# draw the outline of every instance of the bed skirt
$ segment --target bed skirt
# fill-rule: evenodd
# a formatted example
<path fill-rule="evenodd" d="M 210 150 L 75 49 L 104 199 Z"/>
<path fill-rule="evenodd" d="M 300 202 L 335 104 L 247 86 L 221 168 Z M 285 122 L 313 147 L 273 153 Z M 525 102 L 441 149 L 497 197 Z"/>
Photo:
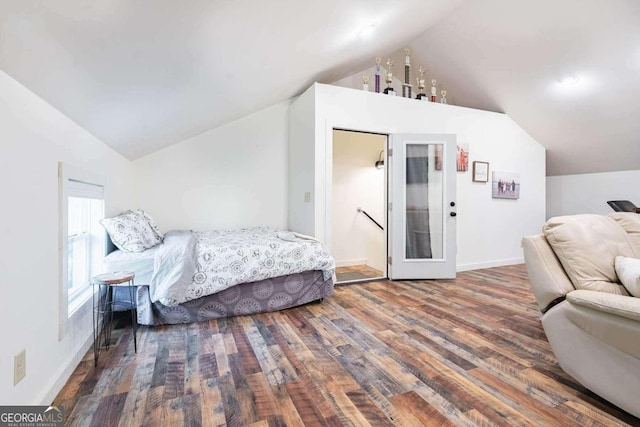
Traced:
<path fill-rule="evenodd" d="M 334 283 L 332 278 L 325 280 L 322 271 L 315 270 L 248 283 L 239 284 L 216 294 L 210 295 L 186 302 L 177 306 L 166 306 L 158 302 L 151 303 L 148 286 L 137 286 L 137 316 L 139 324 L 150 325 L 175 324 L 188 323 L 248 314 L 276 311 L 301 305 L 324 298 L 332 294 L 334 290 Z"/>

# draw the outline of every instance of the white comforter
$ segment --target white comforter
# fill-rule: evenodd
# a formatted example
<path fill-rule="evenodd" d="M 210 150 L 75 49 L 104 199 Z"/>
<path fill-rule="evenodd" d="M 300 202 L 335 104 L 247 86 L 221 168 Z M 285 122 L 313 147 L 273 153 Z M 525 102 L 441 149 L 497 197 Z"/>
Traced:
<path fill-rule="evenodd" d="M 331 276 L 335 268 L 335 262 L 324 245 L 320 242 L 308 237 L 264 227 L 226 231 L 210 231 L 204 232 L 172 231 L 165 235 L 164 243 L 156 252 L 154 262 L 154 273 L 151 279 L 150 288 L 151 300 L 168 306 L 172 306 L 207 295 L 214 294 L 237 284 L 256 281 L 311 270 L 323 270 L 326 279 Z"/>

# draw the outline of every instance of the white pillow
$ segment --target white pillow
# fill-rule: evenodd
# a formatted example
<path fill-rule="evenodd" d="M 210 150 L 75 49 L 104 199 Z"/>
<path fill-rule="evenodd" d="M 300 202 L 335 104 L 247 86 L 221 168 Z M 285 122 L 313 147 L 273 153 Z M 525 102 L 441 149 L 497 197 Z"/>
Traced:
<path fill-rule="evenodd" d="M 163 237 L 164 237 L 161 233 L 157 224 L 154 220 L 148 213 L 141 209 L 137 209 L 139 210 L 133 211 L 137 214 L 142 216 L 148 223 L 157 236 L 161 243 L 163 241 Z"/>
<path fill-rule="evenodd" d="M 144 216 L 131 211 L 127 211 L 117 216 L 101 220 L 100 223 L 104 226 L 115 245 L 120 249 L 127 252 L 141 252 L 158 244 L 162 241 L 146 220 Z"/>
<path fill-rule="evenodd" d="M 635 297 L 640 297 L 640 259 L 624 257 L 622 256 L 616 256 L 615 261 L 615 267 L 616 273 L 619 279 L 628 292 Z"/>

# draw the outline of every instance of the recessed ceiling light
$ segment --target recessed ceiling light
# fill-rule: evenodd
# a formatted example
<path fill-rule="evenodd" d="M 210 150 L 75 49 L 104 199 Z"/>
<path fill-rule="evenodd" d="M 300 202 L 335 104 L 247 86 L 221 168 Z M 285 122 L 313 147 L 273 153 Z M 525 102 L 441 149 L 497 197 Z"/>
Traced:
<path fill-rule="evenodd" d="M 373 22 L 364 27 L 358 32 L 359 36 L 363 38 L 367 38 L 372 35 L 375 28 L 377 24 L 377 22 Z"/>
<path fill-rule="evenodd" d="M 598 89 L 602 89 L 599 84 L 597 77 L 588 73 L 588 70 L 579 74 L 568 74 L 563 77 L 558 77 L 550 82 L 549 83 L 549 89 L 559 96 L 564 97 L 579 97 L 577 99 Z"/>
<path fill-rule="evenodd" d="M 575 75 L 569 75 L 564 77 L 560 80 L 560 84 L 565 87 L 570 87 L 578 85 L 580 83 L 580 79 L 579 76 Z"/>

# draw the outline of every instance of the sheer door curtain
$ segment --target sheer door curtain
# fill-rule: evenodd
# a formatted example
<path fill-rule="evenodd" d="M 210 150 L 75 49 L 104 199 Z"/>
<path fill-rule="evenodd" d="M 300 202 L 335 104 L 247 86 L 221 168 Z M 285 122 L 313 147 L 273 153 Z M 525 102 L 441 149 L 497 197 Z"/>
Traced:
<path fill-rule="evenodd" d="M 415 259 L 432 258 L 429 213 L 429 190 L 428 186 L 429 164 L 429 145 L 407 145 L 406 172 L 406 259 Z"/>

